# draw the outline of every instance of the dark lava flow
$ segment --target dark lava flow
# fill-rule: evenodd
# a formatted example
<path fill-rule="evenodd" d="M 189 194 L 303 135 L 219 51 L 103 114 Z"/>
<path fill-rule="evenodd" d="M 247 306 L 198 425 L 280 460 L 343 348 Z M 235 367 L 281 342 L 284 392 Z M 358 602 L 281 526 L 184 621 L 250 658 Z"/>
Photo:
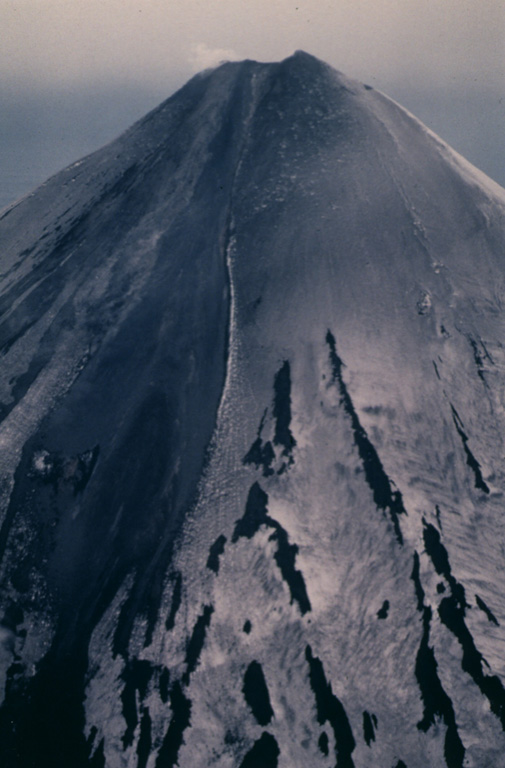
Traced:
<path fill-rule="evenodd" d="M 261 665 L 256 661 L 252 661 L 247 668 L 244 677 L 243 689 L 244 697 L 259 725 L 264 726 L 268 725 L 274 715 L 271 705 L 268 689 Z"/>
<path fill-rule="evenodd" d="M 335 336 L 328 330 L 326 337 L 326 341 L 330 349 L 330 360 L 332 365 L 333 379 L 338 383 L 341 401 L 345 411 L 350 417 L 355 441 L 363 466 L 367 482 L 373 493 L 374 502 L 379 509 L 389 510 L 398 543 L 404 544 L 399 522 L 399 515 L 407 514 L 403 504 L 401 491 L 392 489 L 391 482 L 385 472 L 376 450 L 370 441 L 360 422 L 342 376 L 343 364 L 337 353 Z"/>
<path fill-rule="evenodd" d="M 216 540 L 211 546 L 209 551 L 209 555 L 207 560 L 206 567 L 213 571 L 214 573 L 218 574 L 219 570 L 219 558 L 224 552 L 225 545 L 227 540 L 225 535 L 220 535 Z"/>
<path fill-rule="evenodd" d="M 414 583 L 417 600 L 417 608 L 422 613 L 423 633 L 415 664 L 415 672 L 424 706 L 423 718 L 417 725 L 418 729 L 427 732 L 430 727 L 435 726 L 438 716 L 443 719 L 447 727 L 444 746 L 444 757 L 448 768 L 463 768 L 465 751 L 458 732 L 452 701 L 446 693 L 438 676 L 437 665 L 433 648 L 429 646 L 430 629 L 432 614 L 432 609 L 424 604 L 424 591 L 421 584 L 419 572 L 419 556 L 415 551 L 413 568 L 411 577 Z"/>
<path fill-rule="evenodd" d="M 374 714 L 370 715 L 366 710 L 363 714 L 363 727 L 364 739 L 367 745 L 370 746 L 371 742 L 375 740 L 375 729 L 377 726 L 377 719 Z"/>
<path fill-rule="evenodd" d="M 467 464 L 470 467 L 474 474 L 475 480 L 475 487 L 487 494 L 490 492 L 488 487 L 483 478 L 480 465 L 468 447 L 468 436 L 464 433 L 463 424 L 454 406 L 451 403 L 451 409 L 454 423 L 459 436 L 461 439 L 466 456 Z"/>
<path fill-rule="evenodd" d="M 276 739 L 269 732 L 264 732 L 247 753 L 241 763 L 239 768 L 277 768 L 278 764 L 278 759 L 280 752 Z"/>
<path fill-rule="evenodd" d="M 498 676 L 486 676 L 483 671 L 483 664 L 490 666 L 476 647 L 473 638 L 464 621 L 465 613 L 467 606 L 463 587 L 456 581 L 451 572 L 447 551 L 440 541 L 440 536 L 436 528 L 425 523 L 424 536 L 425 546 L 437 572 L 445 577 L 449 583 L 451 594 L 441 600 L 438 610 L 441 621 L 454 635 L 458 640 L 463 650 L 462 669 L 470 675 L 484 696 L 488 699 L 493 713 L 500 719 L 503 731 L 505 731 L 505 690 Z"/>
<path fill-rule="evenodd" d="M 289 588 L 292 602 L 297 601 L 302 615 L 311 610 L 311 605 L 307 593 L 303 575 L 295 567 L 295 561 L 298 548 L 297 544 L 289 544 L 288 534 L 281 525 L 267 514 L 268 496 L 256 481 L 251 487 L 246 504 L 246 508 L 243 517 L 237 521 L 232 538 L 232 542 L 236 542 L 241 537 L 252 538 L 263 524 L 274 529 L 271 539 L 277 542 L 277 550 L 274 557 L 283 577 Z"/>
<path fill-rule="evenodd" d="M 309 677 L 311 686 L 315 697 L 318 721 L 321 726 L 328 722 L 334 733 L 336 745 L 336 768 L 354 768 L 354 763 L 351 756 L 356 746 L 349 720 L 342 704 L 332 691 L 331 685 L 326 678 L 323 665 L 320 659 L 312 654 L 311 646 L 307 645 L 305 654 L 310 670 Z"/>

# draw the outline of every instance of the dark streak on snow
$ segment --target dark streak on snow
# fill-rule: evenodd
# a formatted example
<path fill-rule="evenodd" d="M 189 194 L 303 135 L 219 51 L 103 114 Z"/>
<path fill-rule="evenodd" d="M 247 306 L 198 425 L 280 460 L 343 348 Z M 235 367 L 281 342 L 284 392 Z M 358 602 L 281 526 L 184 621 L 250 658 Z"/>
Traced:
<path fill-rule="evenodd" d="M 303 575 L 295 567 L 296 556 L 299 547 L 295 544 L 289 544 L 288 534 L 277 521 L 270 517 L 267 513 L 268 496 L 256 482 L 252 486 L 249 492 L 244 515 L 236 523 L 231 542 L 235 542 L 241 537 L 252 538 L 263 524 L 275 530 L 269 539 L 277 542 L 277 550 L 274 557 L 283 577 L 289 588 L 292 602 L 297 601 L 302 615 L 311 610 L 311 605 L 307 594 Z"/>
<path fill-rule="evenodd" d="M 327 681 L 321 660 L 317 657 L 313 656 L 311 646 L 307 645 L 305 655 L 310 668 L 309 676 L 311 687 L 315 695 L 318 722 L 321 726 L 328 722 L 334 733 L 336 745 L 335 749 L 337 761 L 336 768 L 354 768 L 354 763 L 351 756 L 356 746 L 349 720 L 342 704 L 332 691 L 331 684 Z"/>
<path fill-rule="evenodd" d="M 257 470 L 262 466 L 263 476 L 267 477 L 274 474 L 274 470 L 272 469 L 271 465 L 275 459 L 275 453 L 270 441 L 267 441 L 264 445 L 260 437 L 257 438 L 242 461 L 245 464 L 254 464 Z"/>
<path fill-rule="evenodd" d="M 421 584 L 419 570 L 419 556 L 415 551 L 413 568 L 411 577 L 414 582 L 418 604 L 417 608 L 423 615 L 423 633 L 415 664 L 415 673 L 424 707 L 423 719 L 417 723 L 418 729 L 427 732 L 431 726 L 435 725 L 437 717 L 442 717 L 447 727 L 445 738 L 444 750 L 445 760 L 448 768 L 463 768 L 465 750 L 458 733 L 452 701 L 443 688 L 437 673 L 437 665 L 433 648 L 429 646 L 430 627 L 432 615 L 431 607 L 424 605 L 424 591 Z"/>
<path fill-rule="evenodd" d="M 468 436 L 464 433 L 463 424 L 454 406 L 451 403 L 451 409 L 454 423 L 463 445 L 467 460 L 467 464 L 473 471 L 475 478 L 475 487 L 483 491 L 484 493 L 489 494 L 489 489 L 482 476 L 480 465 L 468 447 Z"/>
<path fill-rule="evenodd" d="M 104 738 L 102 738 L 96 750 L 93 755 L 89 760 L 89 768 L 106 768 L 105 760 L 104 747 Z"/>
<path fill-rule="evenodd" d="M 280 751 L 276 740 L 272 735 L 264 731 L 260 738 L 254 744 L 247 754 L 244 757 L 239 768 L 277 768 Z"/>
<path fill-rule="evenodd" d="M 152 743 L 152 724 L 148 708 L 147 707 L 142 710 L 142 717 L 140 725 L 140 733 L 137 748 L 138 761 L 137 768 L 146 768 L 151 751 Z"/>
<path fill-rule="evenodd" d="M 477 605 L 486 615 L 489 621 L 493 623 L 497 626 L 500 626 L 498 621 L 492 612 L 481 598 L 477 595 L 475 595 Z"/>
<path fill-rule="evenodd" d="M 320 736 L 318 741 L 318 745 L 321 752 L 326 758 L 329 754 L 329 741 L 327 733 L 323 731 Z"/>
<path fill-rule="evenodd" d="M 277 541 L 278 547 L 277 551 L 274 557 L 281 572 L 283 578 L 288 585 L 291 596 L 291 602 L 297 600 L 302 615 L 311 610 L 311 605 L 306 590 L 305 582 L 301 573 L 295 567 L 295 562 L 299 547 L 295 544 L 290 545 L 286 531 L 274 520 L 276 530 L 269 539 Z"/>
<path fill-rule="evenodd" d="M 424 525 L 423 537 L 426 551 L 432 561 L 438 575 L 442 576 L 446 579 L 456 600 L 463 610 L 467 607 L 466 598 L 464 588 L 455 578 L 452 574 L 447 551 L 441 542 L 439 533 L 435 527 L 423 521 Z"/>
<path fill-rule="evenodd" d="M 165 705 L 168 701 L 169 696 L 170 674 L 169 669 L 165 667 L 162 671 L 159 678 L 159 686 L 160 698 Z"/>
<path fill-rule="evenodd" d="M 373 492 L 374 502 L 378 508 L 384 510 L 389 509 L 390 514 L 397 540 L 402 546 L 403 538 L 399 523 L 399 514 L 407 514 L 403 504 L 402 493 L 398 490 L 393 491 L 392 484 L 385 472 L 379 457 L 360 422 L 342 376 L 343 363 L 337 353 L 335 336 L 328 330 L 326 337 L 330 350 L 330 357 L 333 373 L 333 380 L 337 382 L 340 390 L 340 401 L 345 411 L 350 417 L 354 436 L 354 440 L 360 456 L 368 485 Z"/>
<path fill-rule="evenodd" d="M 505 732 L 505 691 L 501 682 L 497 676 L 486 676 L 482 669 L 482 663 L 488 664 L 476 647 L 473 638 L 464 621 L 464 611 L 453 594 L 441 600 L 439 608 L 439 615 L 443 623 L 457 638 L 463 650 L 462 669 L 470 675 L 490 704 L 491 710 L 501 721 L 502 728 Z"/>
<path fill-rule="evenodd" d="M 176 680 L 170 694 L 170 703 L 172 711 L 172 718 L 159 751 L 155 765 L 156 768 L 173 768 L 177 763 L 179 750 L 183 742 L 183 736 L 184 732 L 190 723 L 191 707 L 191 701 L 185 696 L 180 683 Z"/>
<path fill-rule="evenodd" d="M 243 464 L 253 464 L 257 469 L 262 468 L 263 476 L 266 477 L 275 473 L 271 466 L 272 463 L 275 459 L 275 453 L 270 441 L 264 444 L 259 436 L 258 436 L 250 448 L 243 460 Z"/>
<path fill-rule="evenodd" d="M 173 629 L 177 612 L 181 604 L 182 594 L 182 576 L 180 572 L 176 572 L 175 577 L 175 581 L 173 590 L 171 607 L 165 623 L 166 630 L 169 631 Z"/>
<path fill-rule="evenodd" d="M 377 724 L 377 720 L 374 715 L 370 715 L 367 711 L 363 711 L 363 727 L 364 739 L 368 747 L 370 747 L 371 742 L 375 740 L 375 728 Z"/>
<path fill-rule="evenodd" d="M 155 763 L 156 768 L 172 768 L 177 764 L 179 751 L 183 741 L 184 731 L 190 726 L 191 701 L 184 693 L 183 686 L 189 685 L 191 675 L 196 668 L 205 642 L 206 632 L 210 624 L 212 614 L 214 610 L 210 604 L 203 607 L 203 613 L 198 617 L 190 637 L 187 643 L 185 660 L 186 670 L 181 681 L 176 681 L 173 685 L 169 694 L 172 713 L 172 718 Z M 168 670 L 162 685 L 168 688 L 169 680 Z M 160 676 L 160 697 L 165 701 L 164 692 L 161 684 L 162 680 Z M 150 720 L 149 729 L 145 736 L 146 744 L 148 734 L 150 740 Z M 149 728 L 146 723 L 145 729 Z M 166 673 L 164 669 L 162 676 Z M 140 750 L 140 740 L 138 747 Z"/>
<path fill-rule="evenodd" d="M 425 523 L 424 538 L 426 550 L 429 555 L 438 574 L 444 576 L 449 584 L 451 591 L 450 595 L 442 599 L 438 610 L 441 621 L 452 632 L 459 642 L 463 650 L 462 669 L 470 675 L 490 704 L 491 710 L 500 720 L 505 732 L 505 690 L 498 676 L 486 676 L 483 672 L 482 665 L 490 666 L 476 647 L 473 638 L 464 621 L 465 609 L 469 606 L 466 602 L 464 589 L 452 575 L 447 552 L 441 543 L 438 531 L 432 526 Z"/>
<path fill-rule="evenodd" d="M 145 608 L 146 628 L 144 640 L 144 648 L 149 647 L 152 643 L 155 629 L 158 623 L 159 613 L 165 581 L 165 565 L 162 561 L 158 561 L 151 571 L 151 584 L 146 607 Z"/>
<path fill-rule="evenodd" d="M 290 429 L 291 417 L 291 384 L 290 365 L 287 359 L 274 377 L 274 403 L 273 414 L 276 421 L 275 426 L 274 444 L 283 446 L 283 450 L 282 454 L 288 458 L 290 464 L 294 463 L 292 454 L 296 441 L 292 434 Z"/>
<path fill-rule="evenodd" d="M 212 545 L 211 545 L 207 562 L 205 566 L 217 574 L 219 571 L 219 557 L 223 554 L 226 542 L 227 541 L 226 536 L 220 535 Z"/>
<path fill-rule="evenodd" d="M 275 453 L 270 441 L 263 443 L 261 436 L 267 413 L 267 409 L 263 414 L 257 434 L 257 438 L 253 443 L 243 460 L 243 464 L 253 464 L 258 469 L 262 466 L 263 476 L 267 477 L 274 474 L 274 470 L 271 466 L 275 459 Z"/>
<path fill-rule="evenodd" d="M 259 725 L 264 726 L 268 725 L 274 715 L 271 705 L 268 689 L 262 668 L 258 661 L 253 660 L 249 665 L 244 675 L 244 681 L 242 690 L 246 701 L 250 708 Z"/>
<path fill-rule="evenodd" d="M 105 756 L 103 753 L 104 739 L 102 738 L 93 754 L 93 745 L 95 741 L 98 730 L 95 724 L 90 730 L 86 743 L 88 754 L 88 764 L 90 768 L 105 768 Z"/>
<path fill-rule="evenodd" d="M 206 632 L 210 624 L 211 618 L 214 608 L 210 605 L 205 605 L 202 614 L 198 617 L 187 645 L 185 662 L 186 666 L 186 671 L 182 679 L 185 685 L 189 684 L 190 677 L 197 665 L 205 640 Z"/>
<path fill-rule="evenodd" d="M 122 678 L 125 684 L 121 694 L 122 710 L 127 727 L 122 738 L 123 748 L 125 749 L 133 744 L 134 736 L 134 732 L 138 724 L 137 699 L 137 692 L 139 697 L 139 701 L 143 702 L 147 693 L 147 689 L 153 673 L 154 669 L 148 660 L 131 659 L 127 664 L 122 674 Z"/>
<path fill-rule="evenodd" d="M 479 378 L 486 384 L 486 381 L 484 375 L 485 370 L 484 365 L 484 361 L 476 342 L 469 334 L 467 338 L 472 348 L 474 359 L 476 365 Z M 483 343 L 481 343 L 485 351 L 485 356 L 492 362 L 490 357 Z"/>
<path fill-rule="evenodd" d="M 239 538 L 244 537 L 251 539 L 256 533 L 262 525 L 267 523 L 268 516 L 267 511 L 268 495 L 264 492 L 259 483 L 255 482 L 250 488 L 243 517 L 237 520 L 232 538 L 232 543 L 235 543 Z"/>

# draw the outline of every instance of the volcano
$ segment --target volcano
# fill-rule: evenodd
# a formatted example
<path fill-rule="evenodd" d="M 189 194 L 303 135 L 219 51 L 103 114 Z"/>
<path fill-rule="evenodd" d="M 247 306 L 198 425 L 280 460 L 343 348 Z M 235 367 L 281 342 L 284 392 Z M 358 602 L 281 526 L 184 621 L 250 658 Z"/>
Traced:
<path fill-rule="evenodd" d="M 0 762 L 7 768 L 330 768 L 505 767 L 505 443 L 505 193 L 392 100 L 301 51 L 280 63 L 230 62 L 195 76 L 182 89 L 111 144 L 63 171 L 3 213 L 0 223 L 0 596 Z"/>

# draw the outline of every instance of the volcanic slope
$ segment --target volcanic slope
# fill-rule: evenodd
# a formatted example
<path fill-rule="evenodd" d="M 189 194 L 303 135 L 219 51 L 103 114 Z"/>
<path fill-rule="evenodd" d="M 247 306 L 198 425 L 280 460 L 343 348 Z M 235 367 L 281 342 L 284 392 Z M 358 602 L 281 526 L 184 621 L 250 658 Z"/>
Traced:
<path fill-rule="evenodd" d="M 397 768 L 505 766 L 504 438 L 505 432 L 505 194 L 393 101 L 301 52 L 277 64 L 231 63 L 201 74 L 108 147 L 71 166 L 4 213 L 1 219 L 0 432 L 1 670 L 0 751 L 2 767 L 73 768 L 256 768 Z"/>

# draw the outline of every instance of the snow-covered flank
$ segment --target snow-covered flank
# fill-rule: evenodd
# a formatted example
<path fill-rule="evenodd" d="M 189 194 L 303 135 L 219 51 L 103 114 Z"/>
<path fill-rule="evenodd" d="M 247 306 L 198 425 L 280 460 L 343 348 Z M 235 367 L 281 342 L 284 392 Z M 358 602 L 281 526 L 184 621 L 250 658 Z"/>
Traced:
<path fill-rule="evenodd" d="M 9 488 L 4 504 L 0 657 L 5 663 L 0 749 L 7 764 L 150 768 L 373 766 L 473 768 L 505 765 L 503 526 L 505 404 L 503 287 L 505 236 L 503 193 L 485 184 L 415 119 L 385 97 L 300 52 L 279 64 L 236 63 L 204 73 L 110 146 L 56 177 L 4 216 L 0 336 L 4 354 L 0 385 Z"/>

